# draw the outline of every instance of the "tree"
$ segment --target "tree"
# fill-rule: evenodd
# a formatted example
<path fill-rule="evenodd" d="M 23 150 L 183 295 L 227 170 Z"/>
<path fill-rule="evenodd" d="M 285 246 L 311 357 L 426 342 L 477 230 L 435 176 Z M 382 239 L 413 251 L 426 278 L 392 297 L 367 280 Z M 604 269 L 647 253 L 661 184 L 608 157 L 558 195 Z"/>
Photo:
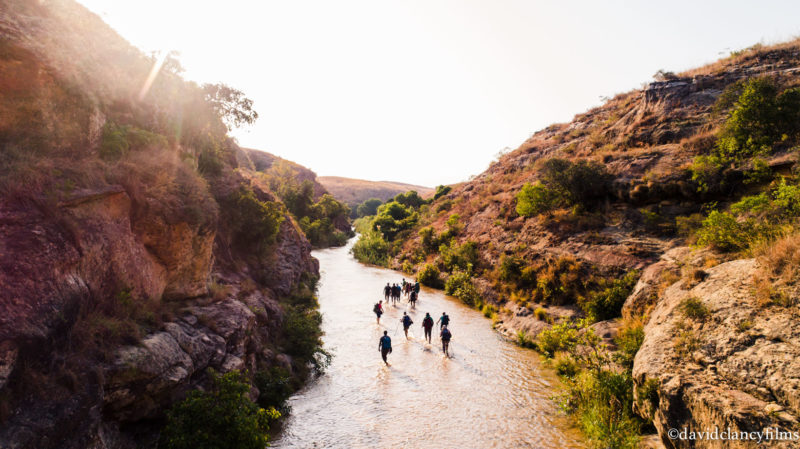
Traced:
<path fill-rule="evenodd" d="M 379 206 L 384 203 L 380 199 L 376 198 L 372 198 L 367 200 L 360 204 L 357 208 L 357 217 L 362 217 L 366 216 L 375 215 Z"/>
<path fill-rule="evenodd" d="M 548 188 L 539 182 L 532 185 L 527 182 L 521 189 L 516 197 L 517 201 L 516 210 L 519 215 L 525 217 L 529 217 L 550 211 L 558 205 L 559 198 L 556 192 Z"/>
<path fill-rule="evenodd" d="M 422 205 L 427 203 L 423 198 L 422 199 L 416 191 L 412 190 L 407 192 L 399 194 L 395 196 L 394 201 L 406 206 L 417 209 Z"/>
<path fill-rule="evenodd" d="M 445 195 L 446 195 L 452 190 L 452 186 L 440 185 L 435 188 L 437 189 L 436 190 L 433 199 L 434 201 Z"/>
<path fill-rule="evenodd" d="M 168 421 L 162 437 L 167 449 L 263 449 L 267 445 L 269 425 L 270 421 L 277 419 L 280 415 L 274 408 L 262 409 L 248 398 L 250 388 L 243 375 L 236 370 L 220 376 L 211 373 L 213 387 L 207 392 L 195 390 L 183 401 L 175 406 L 168 412 Z"/>
<path fill-rule="evenodd" d="M 563 159 L 553 158 L 545 161 L 540 167 L 540 178 L 543 184 L 556 192 L 571 205 L 579 204 L 588 205 L 594 201 L 608 195 L 611 177 L 604 166 L 596 162 L 583 160 L 576 163 Z"/>
<path fill-rule="evenodd" d="M 229 131 L 245 124 L 253 124 L 258 117 L 258 113 L 253 108 L 253 101 L 246 97 L 243 92 L 220 83 L 221 84 L 205 84 L 201 87 L 205 95 L 205 99 L 211 106 L 225 124 Z"/>

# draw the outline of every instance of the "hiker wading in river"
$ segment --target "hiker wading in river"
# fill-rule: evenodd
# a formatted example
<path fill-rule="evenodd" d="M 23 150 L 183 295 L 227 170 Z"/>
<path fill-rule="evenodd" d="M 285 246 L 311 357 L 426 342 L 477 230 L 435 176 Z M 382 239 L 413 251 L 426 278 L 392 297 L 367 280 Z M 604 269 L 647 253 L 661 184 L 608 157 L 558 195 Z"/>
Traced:
<path fill-rule="evenodd" d="M 402 317 L 400 321 L 402 322 L 406 338 L 408 339 L 408 330 L 413 323 L 413 322 L 406 312 L 404 312 Z"/>
<path fill-rule="evenodd" d="M 424 331 L 425 338 L 430 345 L 431 342 L 432 329 L 434 326 L 434 322 L 432 318 L 428 312 L 422 322 L 422 326 Z"/>
<path fill-rule="evenodd" d="M 446 326 L 442 326 L 440 334 L 442 345 L 443 351 L 448 358 L 449 356 L 449 344 L 452 337 L 451 333 Z"/>
<path fill-rule="evenodd" d="M 383 360 L 387 366 L 389 365 L 387 359 L 387 355 L 391 353 L 392 351 L 391 343 L 391 339 L 388 335 L 388 331 L 384 331 L 382 336 L 379 341 L 379 351 Z"/>

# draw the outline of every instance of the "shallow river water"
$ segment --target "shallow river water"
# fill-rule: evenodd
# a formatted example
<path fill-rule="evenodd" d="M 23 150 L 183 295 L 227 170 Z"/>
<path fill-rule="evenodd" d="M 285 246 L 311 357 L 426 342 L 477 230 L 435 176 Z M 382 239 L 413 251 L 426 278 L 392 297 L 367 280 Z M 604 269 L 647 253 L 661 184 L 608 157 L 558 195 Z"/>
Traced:
<path fill-rule="evenodd" d="M 321 276 L 318 293 L 323 320 L 325 348 L 335 356 L 327 371 L 290 399 L 292 413 L 271 445 L 280 448 L 572 448 L 584 447 L 580 437 L 552 400 L 558 385 L 557 379 L 542 368 L 537 354 L 504 341 L 491 327 L 491 321 L 440 291 L 423 288 L 415 309 L 410 309 L 405 299 L 396 306 L 388 305 L 379 325 L 372 311 L 374 303 L 383 298 L 382 289 L 387 282 L 400 283 L 403 274 L 389 270 L 364 266 L 353 259 L 349 252 L 353 239 L 346 247 L 317 251 L 313 254 L 320 260 Z M 424 342 L 421 324 L 426 311 L 436 320 L 444 312 L 451 316 L 451 358 L 444 357 L 438 338 L 438 325 L 434 330 L 433 345 Z M 377 342 L 385 329 L 392 338 L 393 353 L 389 355 L 389 368 L 382 363 Z M 407 341 L 399 324 L 403 311 L 407 311 L 414 321 Z"/>

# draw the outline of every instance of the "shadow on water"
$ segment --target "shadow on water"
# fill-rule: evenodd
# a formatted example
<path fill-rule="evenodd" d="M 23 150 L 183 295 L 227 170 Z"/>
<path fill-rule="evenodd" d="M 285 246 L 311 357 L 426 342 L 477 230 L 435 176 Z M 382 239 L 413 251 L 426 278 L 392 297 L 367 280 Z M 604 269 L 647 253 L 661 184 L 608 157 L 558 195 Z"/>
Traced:
<path fill-rule="evenodd" d="M 540 366 L 538 355 L 508 343 L 492 330 L 489 319 L 439 291 L 424 288 L 414 309 L 405 302 L 387 307 L 378 325 L 371 307 L 383 297 L 382 289 L 386 282 L 400 283 L 403 273 L 361 265 L 348 254 L 352 241 L 347 247 L 317 251 L 313 254 L 320 260 L 321 274 L 319 293 L 326 348 L 335 355 L 326 373 L 290 399 L 292 413 L 271 445 L 278 448 L 303 447 L 317 448 L 430 447 L 436 441 L 446 442 L 447 446 L 470 448 L 578 448 L 584 446 L 578 433 L 558 410 L 551 397 L 557 393 L 557 380 Z M 450 359 L 443 354 L 436 327 L 430 345 L 424 339 L 421 323 L 427 311 L 436 321 L 443 311 L 451 315 L 452 342 Z M 385 366 L 378 350 L 378 341 L 384 330 L 392 337 L 393 351 L 389 356 L 390 367 Z M 414 322 L 406 339 L 399 321 L 405 310 Z"/>

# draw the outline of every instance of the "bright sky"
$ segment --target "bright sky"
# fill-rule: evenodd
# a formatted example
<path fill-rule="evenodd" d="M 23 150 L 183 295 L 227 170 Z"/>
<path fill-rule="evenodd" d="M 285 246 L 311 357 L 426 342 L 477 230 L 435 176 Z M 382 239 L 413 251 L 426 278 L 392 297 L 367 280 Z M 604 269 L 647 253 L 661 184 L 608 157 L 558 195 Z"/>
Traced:
<path fill-rule="evenodd" d="M 265 150 L 309 167 L 319 174 L 405 182 L 429 186 L 462 181 L 483 171 L 500 150 L 518 147 L 533 132 L 556 122 L 564 122 L 600 102 L 600 98 L 642 86 L 659 69 L 679 71 L 700 65 L 756 43 L 786 40 L 800 34 L 800 2 L 795 0 L 725 1 L 675 0 L 671 1 L 391 0 L 206 1 L 202 0 L 78 0 L 99 15 L 129 41 L 145 51 L 178 50 L 187 78 L 201 82 L 222 82 L 245 92 L 261 116 L 255 125 L 234 132 L 241 145 Z"/>

